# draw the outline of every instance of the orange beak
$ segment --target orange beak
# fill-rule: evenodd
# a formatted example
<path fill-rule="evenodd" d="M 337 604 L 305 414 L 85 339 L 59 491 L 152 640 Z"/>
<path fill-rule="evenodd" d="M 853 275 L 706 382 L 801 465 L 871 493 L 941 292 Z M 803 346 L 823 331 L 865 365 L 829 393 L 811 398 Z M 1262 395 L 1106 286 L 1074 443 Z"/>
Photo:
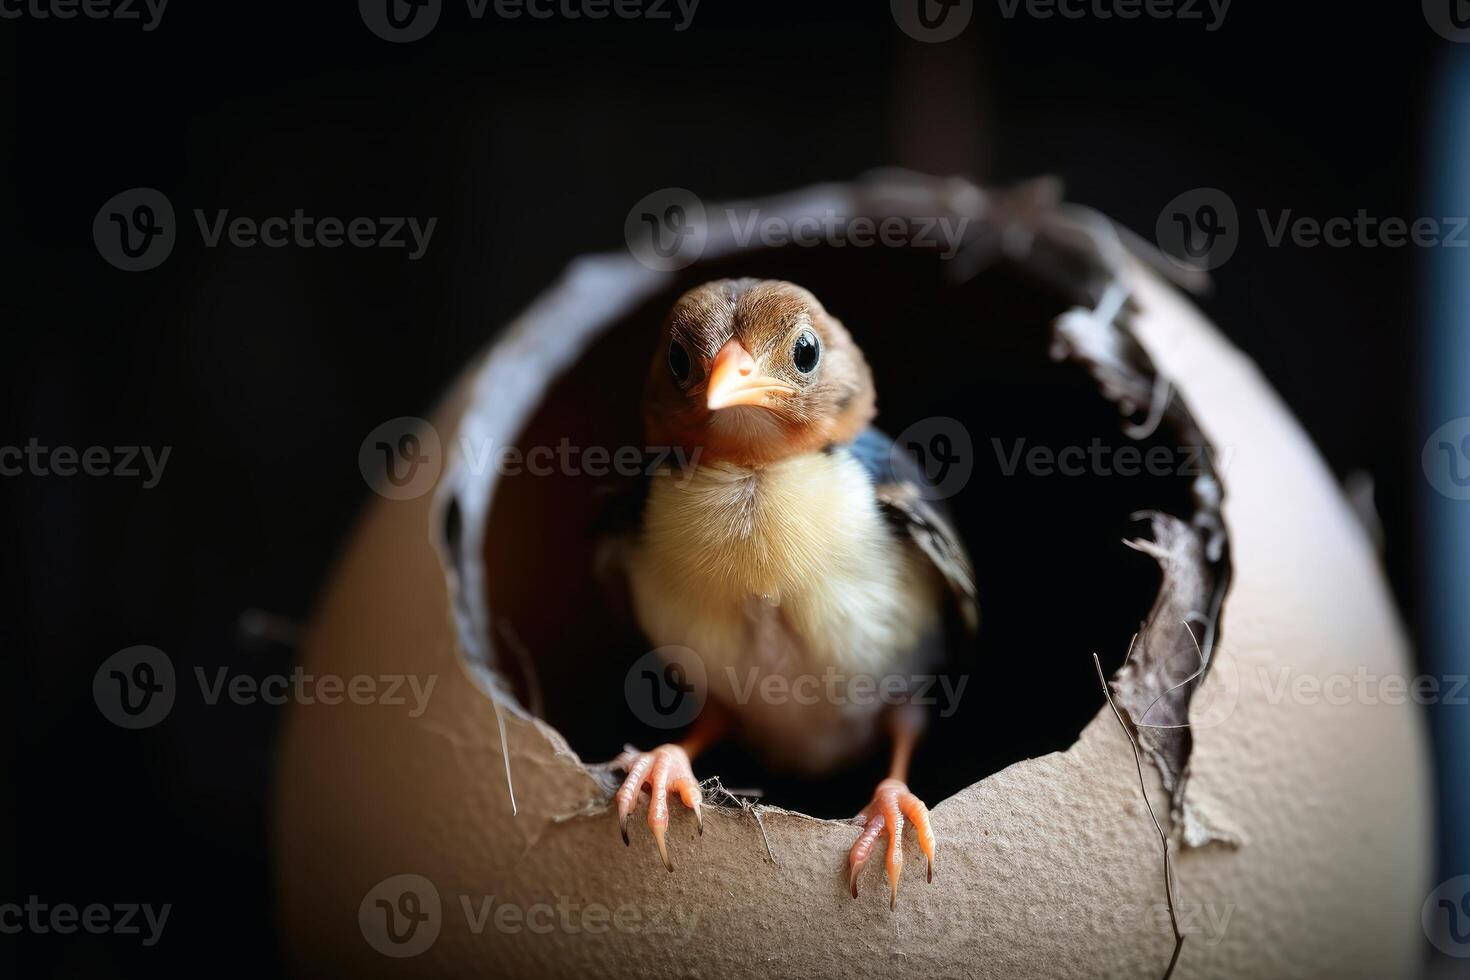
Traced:
<path fill-rule="evenodd" d="M 755 361 L 738 340 L 731 338 L 717 354 L 712 364 L 707 389 L 707 406 L 711 411 L 740 405 L 765 407 L 767 395 L 789 396 L 795 394 L 795 388 L 774 378 L 760 374 Z"/>

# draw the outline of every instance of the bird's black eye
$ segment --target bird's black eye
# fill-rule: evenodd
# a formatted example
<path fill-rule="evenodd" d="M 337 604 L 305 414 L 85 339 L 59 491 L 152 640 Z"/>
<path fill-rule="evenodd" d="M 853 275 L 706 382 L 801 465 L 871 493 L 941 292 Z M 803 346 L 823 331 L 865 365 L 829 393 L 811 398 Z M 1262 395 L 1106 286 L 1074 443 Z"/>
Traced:
<path fill-rule="evenodd" d="M 803 374 L 809 374 L 815 370 L 820 358 L 820 345 L 815 335 L 809 330 L 803 330 L 798 336 L 792 350 L 793 363 L 798 371 Z"/>
<path fill-rule="evenodd" d="M 683 385 L 687 383 L 690 377 L 691 363 L 687 349 L 675 338 L 670 343 L 668 351 L 668 363 L 671 373 L 678 384 Z"/>

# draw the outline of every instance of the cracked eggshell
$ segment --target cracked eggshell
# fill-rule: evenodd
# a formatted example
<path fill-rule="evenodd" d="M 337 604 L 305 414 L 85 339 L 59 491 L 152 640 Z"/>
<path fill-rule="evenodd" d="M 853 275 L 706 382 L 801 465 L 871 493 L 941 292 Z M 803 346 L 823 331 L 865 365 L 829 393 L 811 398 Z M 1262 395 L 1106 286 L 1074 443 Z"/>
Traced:
<path fill-rule="evenodd" d="M 414 674 L 436 681 L 424 713 L 381 704 L 296 705 L 284 731 L 277 786 L 275 873 L 288 955 L 304 974 L 547 977 L 978 976 L 1016 978 L 1162 976 L 1173 949 L 1161 881 L 1160 844 L 1143 803 L 1129 743 L 1104 703 L 1070 750 L 1019 762 L 932 807 L 941 854 L 930 886 L 913 840 L 896 913 L 877 874 L 856 902 L 846 893 L 845 859 L 855 828 L 783 811 L 706 810 L 704 837 L 678 812 L 668 835 L 674 875 L 654 861 L 645 827 L 631 849 L 621 846 L 605 782 L 582 765 L 556 731 L 519 708 L 467 646 L 488 635 L 483 612 L 462 598 L 480 583 L 438 548 L 439 528 L 470 517 L 447 513 L 441 493 L 375 501 L 354 533 L 304 644 L 305 670 L 315 674 Z M 1115 269 L 1134 293 L 1133 333 L 1186 402 L 1221 459 L 1232 573 L 1211 680 L 1195 694 L 1187 804 L 1220 840 L 1177 853 L 1177 905 L 1186 940 L 1176 977 L 1401 977 L 1415 974 L 1423 947 L 1418 921 L 1431 854 L 1427 764 L 1421 719 L 1411 703 L 1296 697 L 1297 677 L 1410 675 L 1408 649 L 1371 546 L 1314 448 L 1254 367 L 1170 287 L 1130 258 Z M 525 314 L 450 396 L 433 421 L 446 444 L 489 420 L 514 436 L 518 412 L 581 346 L 551 347 L 530 328 L 600 294 L 610 268 L 635 277 L 639 270 L 600 260 L 576 265 L 564 284 Z M 1144 765 L 1151 798 L 1166 821 L 1167 799 L 1153 766 Z M 501 724 L 514 777 L 516 815 L 507 791 Z M 1032 656 L 1047 656 L 1044 634 Z"/>

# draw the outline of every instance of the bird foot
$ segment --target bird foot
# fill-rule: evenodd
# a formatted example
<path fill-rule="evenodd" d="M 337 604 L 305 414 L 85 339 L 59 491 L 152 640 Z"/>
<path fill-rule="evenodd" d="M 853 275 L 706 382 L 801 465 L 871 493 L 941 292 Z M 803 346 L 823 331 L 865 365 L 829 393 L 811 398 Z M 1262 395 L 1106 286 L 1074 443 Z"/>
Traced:
<path fill-rule="evenodd" d="M 674 871 L 664 838 L 670 821 L 669 795 L 677 795 L 684 805 L 693 811 L 700 835 L 703 831 L 701 807 L 702 795 L 698 781 L 694 778 L 689 757 L 685 749 L 676 744 L 665 744 L 645 753 L 629 746 L 613 763 L 614 767 L 626 771 L 628 775 L 615 796 L 620 830 L 625 844 L 630 845 L 628 825 L 634 808 L 646 784 L 650 798 L 647 820 L 662 861 L 669 872 Z"/>
<path fill-rule="evenodd" d="M 927 879 L 932 883 L 936 845 L 927 807 L 902 781 L 889 778 L 879 783 L 872 801 L 859 815 L 864 828 L 848 854 L 849 883 L 853 899 L 858 897 L 857 881 L 880 836 L 887 834 L 886 868 L 890 886 L 890 908 L 895 910 L 899 882 L 904 862 L 902 840 L 905 816 L 913 823 L 921 849 L 927 860 Z"/>

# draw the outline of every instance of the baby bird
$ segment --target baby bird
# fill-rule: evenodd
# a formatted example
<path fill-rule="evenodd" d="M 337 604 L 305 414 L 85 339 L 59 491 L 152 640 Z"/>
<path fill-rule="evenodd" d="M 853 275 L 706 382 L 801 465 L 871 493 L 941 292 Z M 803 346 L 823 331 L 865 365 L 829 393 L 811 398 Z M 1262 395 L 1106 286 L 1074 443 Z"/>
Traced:
<path fill-rule="evenodd" d="M 775 767 L 821 775 L 870 749 L 886 733 L 891 743 L 891 769 L 860 816 L 864 826 L 848 857 L 851 895 L 879 837 L 886 834 L 890 904 L 896 906 L 905 818 L 913 823 L 932 881 L 936 847 L 927 807 L 905 784 L 911 755 L 925 722 L 921 711 L 904 700 L 902 688 L 917 674 L 937 669 L 944 650 L 944 605 L 953 601 L 969 627 L 977 622 L 973 576 L 967 554 L 943 513 L 921 494 L 923 475 L 871 422 L 876 412 L 872 373 L 851 336 L 810 292 L 791 283 L 747 279 L 706 283 L 680 297 L 661 329 L 643 393 L 647 444 L 681 448 L 692 467 L 650 475 L 638 525 L 622 546 L 620 560 L 639 624 L 656 647 L 679 646 L 694 650 L 705 666 L 704 709 L 683 741 L 623 754 L 616 763 L 628 773 L 615 798 L 622 836 L 643 789 L 650 794 L 648 821 L 665 866 L 672 871 L 665 842 L 671 794 L 700 817 L 701 793 L 691 765 L 698 752 L 725 734 L 738 735 Z M 898 697 L 822 697 L 858 675 L 873 678 Z M 775 674 L 794 696 L 766 698 L 762 684 Z"/>

